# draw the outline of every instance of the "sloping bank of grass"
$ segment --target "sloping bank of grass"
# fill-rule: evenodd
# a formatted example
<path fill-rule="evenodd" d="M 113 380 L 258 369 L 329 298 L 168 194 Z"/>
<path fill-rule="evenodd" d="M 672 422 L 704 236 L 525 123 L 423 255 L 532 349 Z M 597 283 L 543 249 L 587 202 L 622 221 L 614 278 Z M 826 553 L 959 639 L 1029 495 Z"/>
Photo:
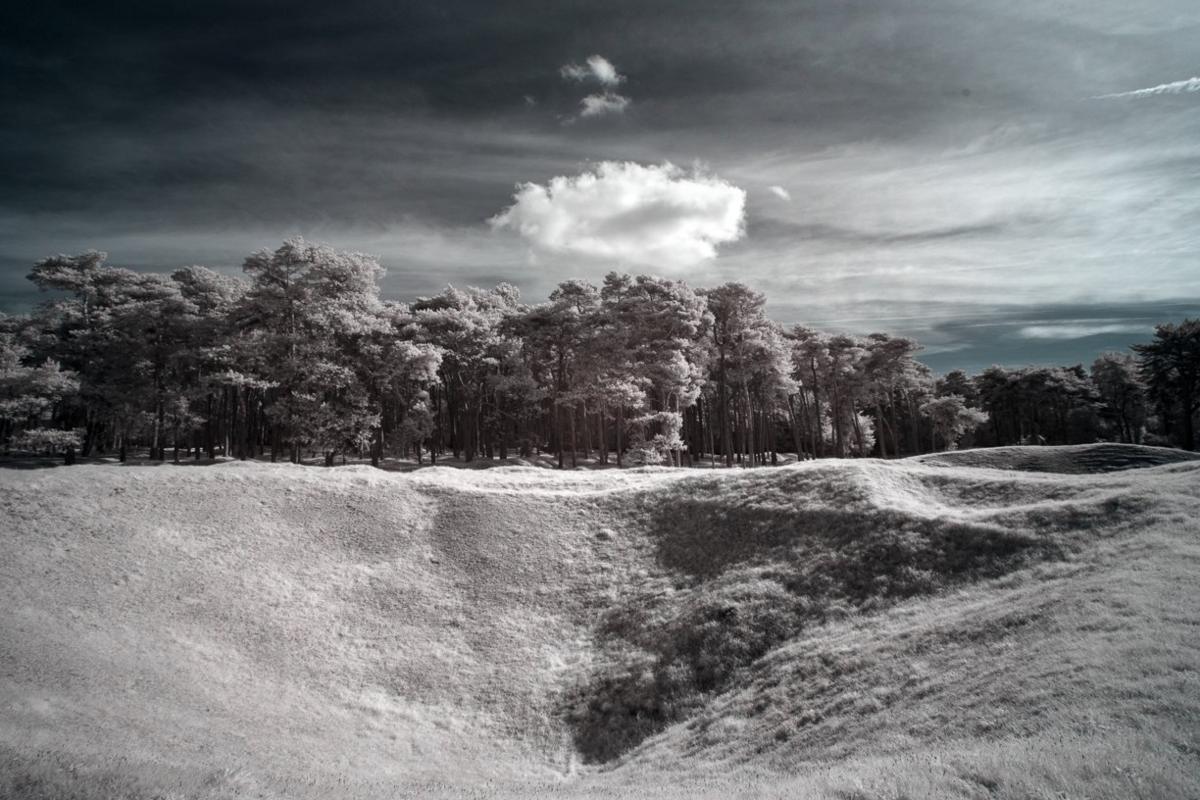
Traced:
<path fill-rule="evenodd" d="M 909 461 L 821 463 L 754 472 L 434 470 L 403 476 L 356 468 L 321 471 L 281 465 L 227 465 L 209 470 L 76 468 L 6 476 L 0 497 L 1 593 L 12 612 L 0 624 L 0 797 L 134 800 L 232 797 L 777 798 L 1200 797 L 1200 592 L 1200 466 L 1182 464 L 1096 476 L 1011 472 Z"/>
<path fill-rule="evenodd" d="M 943 474 L 918 468 L 899 475 L 893 465 L 863 463 L 801 467 L 768 474 L 702 477 L 649 490 L 638 496 L 637 524 L 653 539 L 663 571 L 609 608 L 599 629 L 602 664 L 566 697 L 578 751 L 591 763 L 609 763 L 672 724 L 694 715 L 715 695 L 746 679 L 750 666 L 773 649 L 815 627 L 853 615 L 872 614 L 903 601 L 1002 576 L 1037 563 L 1062 561 L 1142 514 L 1149 502 L 1122 488 L 1095 491 L 1016 476 L 974 480 L 970 488 L 956 487 L 948 505 Z M 962 500 L 974 493 L 976 510 Z M 837 668 L 823 672 L 836 681 Z"/>

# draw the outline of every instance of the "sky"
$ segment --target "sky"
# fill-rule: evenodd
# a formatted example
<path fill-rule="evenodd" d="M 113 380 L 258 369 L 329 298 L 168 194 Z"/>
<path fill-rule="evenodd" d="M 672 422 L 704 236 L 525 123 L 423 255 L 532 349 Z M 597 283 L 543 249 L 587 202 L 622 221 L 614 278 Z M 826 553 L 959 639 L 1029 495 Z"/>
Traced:
<path fill-rule="evenodd" d="M 562 279 L 600 280 L 610 270 L 666 275 L 699 287 L 737 280 L 765 293 L 774 319 L 845 332 L 889 331 L 921 340 L 926 362 L 939 371 L 1000 364 L 1075 363 L 1149 337 L 1155 323 L 1200 315 L 1200 5 L 1193 0 L 1005 0 L 757 0 L 389 2 L 43 2 L 5 5 L 0 24 L 0 310 L 21 312 L 39 300 L 25 276 L 34 262 L 51 254 L 103 249 L 113 265 L 163 271 L 194 263 L 236 273 L 247 254 L 297 235 L 381 257 L 384 296 L 406 301 L 454 285 L 514 283 L 528 302 L 541 300 Z"/>

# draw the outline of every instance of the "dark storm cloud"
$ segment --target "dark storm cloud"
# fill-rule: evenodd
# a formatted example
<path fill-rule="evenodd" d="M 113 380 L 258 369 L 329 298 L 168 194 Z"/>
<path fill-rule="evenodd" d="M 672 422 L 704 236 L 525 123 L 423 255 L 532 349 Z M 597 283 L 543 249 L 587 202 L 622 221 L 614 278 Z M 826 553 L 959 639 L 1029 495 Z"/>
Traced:
<path fill-rule="evenodd" d="M 974 0 L 802 0 L 633 2 L 350 2 L 66 3 L 8 4 L 0 23 L 0 307 L 28 306 L 24 275 L 39 256 L 97 247 L 125 266 L 162 269 L 197 262 L 234 270 L 247 252 L 297 233 L 381 255 L 390 272 L 384 290 L 401 298 L 429 292 L 445 282 L 482 284 L 504 276 L 536 298 L 564 277 L 596 278 L 615 265 L 534 252 L 515 235 L 490 234 L 485 222 L 511 203 L 516 184 L 575 175 L 602 161 L 696 163 L 748 192 L 748 235 L 694 273 L 696 283 L 738 278 L 767 291 L 774 305 L 820 320 L 836 307 L 857 318 L 900 321 L 902 307 L 936 301 L 944 314 L 975 323 L 1007 304 L 1023 307 L 1056 302 L 1065 319 L 1088 318 L 1088 305 L 1135 299 L 1169 312 L 1168 301 L 1199 296 L 1196 180 L 1200 177 L 1200 92 L 1094 99 L 1186 80 L 1196 74 L 1200 11 L 1191 0 L 979 3 Z M 618 91 L 633 100 L 622 112 L 577 120 L 582 96 L 597 89 L 563 79 L 560 69 L 598 54 L 624 76 Z M 1051 352 L 1054 339 L 1013 336 L 1014 352 Z M 950 330 L 927 330 L 936 345 L 970 355 Z"/>

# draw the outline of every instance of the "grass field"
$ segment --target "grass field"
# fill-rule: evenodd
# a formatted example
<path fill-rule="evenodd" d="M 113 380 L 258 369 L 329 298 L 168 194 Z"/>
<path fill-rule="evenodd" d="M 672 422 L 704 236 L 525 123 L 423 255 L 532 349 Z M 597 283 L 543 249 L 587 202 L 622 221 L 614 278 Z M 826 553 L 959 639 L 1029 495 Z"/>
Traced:
<path fill-rule="evenodd" d="M 81 466 L 0 473 L 0 796 L 21 798 L 424 797 L 1150 798 L 1200 797 L 1200 463 L 1174 451 L 1109 445 L 1075 448 L 1004 448 L 895 461 L 816 462 L 752 471 L 646 469 L 562 472 L 532 467 L 468 470 L 439 467 L 401 473 L 354 466 L 325 469 L 253 463 L 192 467 Z"/>

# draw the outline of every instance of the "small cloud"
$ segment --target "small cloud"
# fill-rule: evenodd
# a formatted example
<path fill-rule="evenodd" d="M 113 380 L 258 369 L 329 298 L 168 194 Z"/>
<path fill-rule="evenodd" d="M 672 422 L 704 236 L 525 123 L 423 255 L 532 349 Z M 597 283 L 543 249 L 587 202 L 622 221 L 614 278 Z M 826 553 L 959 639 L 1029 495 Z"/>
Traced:
<path fill-rule="evenodd" d="M 586 80 L 591 74 L 589 68 L 574 63 L 563 65 L 560 69 L 560 74 L 564 79 L 580 81 Z"/>
<path fill-rule="evenodd" d="M 614 65 L 605 58 L 597 54 L 589 57 L 583 65 L 572 63 L 560 67 L 560 73 L 564 79 L 579 81 L 594 79 L 602 85 L 608 87 L 615 87 L 625 80 L 624 76 L 618 73 Z"/>
<path fill-rule="evenodd" d="M 791 196 L 788 190 L 781 186 L 774 185 L 767 188 L 770 192 L 780 199 L 787 202 L 791 202 Z"/>
<path fill-rule="evenodd" d="M 1194 77 L 1184 80 L 1176 81 L 1138 90 L 1094 96 L 1092 99 L 1138 98 L 1166 94 L 1174 94 L 1200 92 L 1200 77 Z"/>
<path fill-rule="evenodd" d="M 579 82 L 594 81 L 604 87 L 603 91 L 590 94 L 580 100 L 582 109 L 577 116 L 564 120 L 565 124 L 571 124 L 577 119 L 624 113 L 625 108 L 631 103 L 631 99 L 612 90 L 625 81 L 625 77 L 618 72 L 614 65 L 605 58 L 597 54 L 589 57 L 584 64 L 570 63 L 560 67 L 560 74 L 565 79 Z"/>
<path fill-rule="evenodd" d="M 736 241 L 744 236 L 745 191 L 717 177 L 697 172 L 687 172 L 669 163 L 645 166 L 632 162 L 602 162 L 593 169 L 574 176 L 557 176 L 545 184 L 529 183 L 518 185 L 513 204 L 488 221 L 494 230 L 510 229 L 543 251 L 653 266 L 663 269 L 685 268 L 716 257 L 719 244 Z"/>
<path fill-rule="evenodd" d="M 616 113 L 623 113 L 625 109 L 631 102 L 629 98 L 612 92 L 606 92 L 602 94 L 588 95 L 581 100 L 581 106 L 580 117 L 593 117 Z"/>
<path fill-rule="evenodd" d="M 1076 339 L 1103 334 L 1120 333 L 1144 333 L 1150 330 L 1149 326 L 1130 324 L 1057 324 L 1053 325 L 1045 325 L 1027 326 L 1020 329 L 1018 333 L 1022 338 L 1045 339 Z"/>
<path fill-rule="evenodd" d="M 606 59 L 598 55 L 593 55 L 586 61 L 593 74 L 602 85 L 609 86 L 616 86 L 625 80 L 624 76 L 620 75 L 612 64 Z"/>

